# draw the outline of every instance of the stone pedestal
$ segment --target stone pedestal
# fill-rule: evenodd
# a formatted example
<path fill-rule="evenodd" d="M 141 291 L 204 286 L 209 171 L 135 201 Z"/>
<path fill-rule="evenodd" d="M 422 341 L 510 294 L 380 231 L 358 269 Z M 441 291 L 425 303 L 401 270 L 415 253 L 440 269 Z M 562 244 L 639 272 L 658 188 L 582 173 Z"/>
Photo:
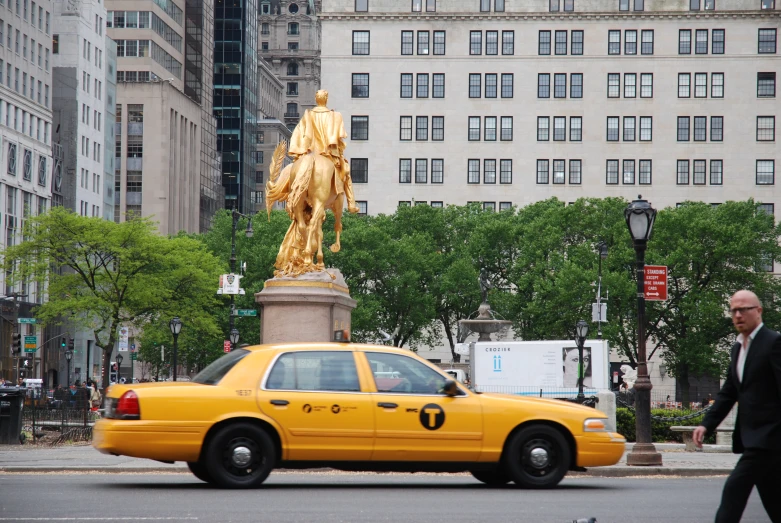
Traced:
<path fill-rule="evenodd" d="M 254 296 L 261 309 L 261 321 L 260 342 L 265 344 L 272 343 L 299 342 L 326 342 L 333 341 L 334 331 L 346 329 L 351 332 L 351 312 L 358 303 L 350 297 L 348 288 L 340 271 L 336 269 L 328 269 L 324 271 L 308 273 L 297 277 L 275 277 L 265 282 L 264 289 Z"/>

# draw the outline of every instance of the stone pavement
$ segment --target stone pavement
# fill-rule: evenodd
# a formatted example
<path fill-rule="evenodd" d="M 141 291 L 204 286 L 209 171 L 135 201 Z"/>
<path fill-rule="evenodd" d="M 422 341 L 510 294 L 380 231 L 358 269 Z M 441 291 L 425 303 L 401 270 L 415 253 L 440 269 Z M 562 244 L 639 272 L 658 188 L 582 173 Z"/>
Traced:
<path fill-rule="evenodd" d="M 9 472 L 76 472 L 155 473 L 188 472 L 186 464 L 181 462 L 170 464 L 144 459 L 105 455 L 100 453 L 86 443 L 59 447 L 40 447 L 29 445 L 0 445 L 0 473 Z M 575 476 L 625 477 L 644 476 L 719 476 L 729 474 L 740 457 L 729 452 L 728 447 L 717 445 L 705 446 L 704 452 L 685 452 L 683 444 L 657 444 L 657 449 L 662 453 L 663 467 L 630 467 L 625 464 L 626 458 L 614 466 L 591 468 L 586 472 L 571 474 Z M 627 447 L 627 453 L 631 448 L 631 442 Z"/>

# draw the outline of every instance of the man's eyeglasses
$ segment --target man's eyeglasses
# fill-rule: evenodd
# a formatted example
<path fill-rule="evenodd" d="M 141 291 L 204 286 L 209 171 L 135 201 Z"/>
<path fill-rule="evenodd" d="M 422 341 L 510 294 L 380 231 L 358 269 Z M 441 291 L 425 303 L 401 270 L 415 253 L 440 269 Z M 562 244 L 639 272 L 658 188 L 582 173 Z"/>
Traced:
<path fill-rule="evenodd" d="M 758 308 L 758 306 L 750 306 L 748 307 L 743 307 L 733 308 L 729 310 L 730 316 L 735 316 L 738 312 L 742 315 L 751 310 Z"/>

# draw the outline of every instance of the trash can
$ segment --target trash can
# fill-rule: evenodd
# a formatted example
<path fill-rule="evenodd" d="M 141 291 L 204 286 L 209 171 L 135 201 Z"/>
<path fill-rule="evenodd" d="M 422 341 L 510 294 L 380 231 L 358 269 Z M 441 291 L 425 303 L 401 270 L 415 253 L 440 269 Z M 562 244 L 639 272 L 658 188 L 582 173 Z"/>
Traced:
<path fill-rule="evenodd" d="M 4 388 L 0 388 L 0 444 L 19 444 L 22 425 L 22 412 L 27 389 L 19 387 L 8 387 Z"/>

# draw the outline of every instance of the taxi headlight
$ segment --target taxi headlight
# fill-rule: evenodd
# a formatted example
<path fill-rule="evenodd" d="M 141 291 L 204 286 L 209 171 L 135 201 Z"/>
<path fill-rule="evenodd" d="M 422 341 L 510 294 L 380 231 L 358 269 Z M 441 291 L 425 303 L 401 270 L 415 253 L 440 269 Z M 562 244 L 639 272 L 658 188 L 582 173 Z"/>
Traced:
<path fill-rule="evenodd" d="M 601 418 L 589 418 L 584 421 L 583 428 L 584 432 L 603 432 L 607 430 L 606 426 L 605 419 Z"/>

